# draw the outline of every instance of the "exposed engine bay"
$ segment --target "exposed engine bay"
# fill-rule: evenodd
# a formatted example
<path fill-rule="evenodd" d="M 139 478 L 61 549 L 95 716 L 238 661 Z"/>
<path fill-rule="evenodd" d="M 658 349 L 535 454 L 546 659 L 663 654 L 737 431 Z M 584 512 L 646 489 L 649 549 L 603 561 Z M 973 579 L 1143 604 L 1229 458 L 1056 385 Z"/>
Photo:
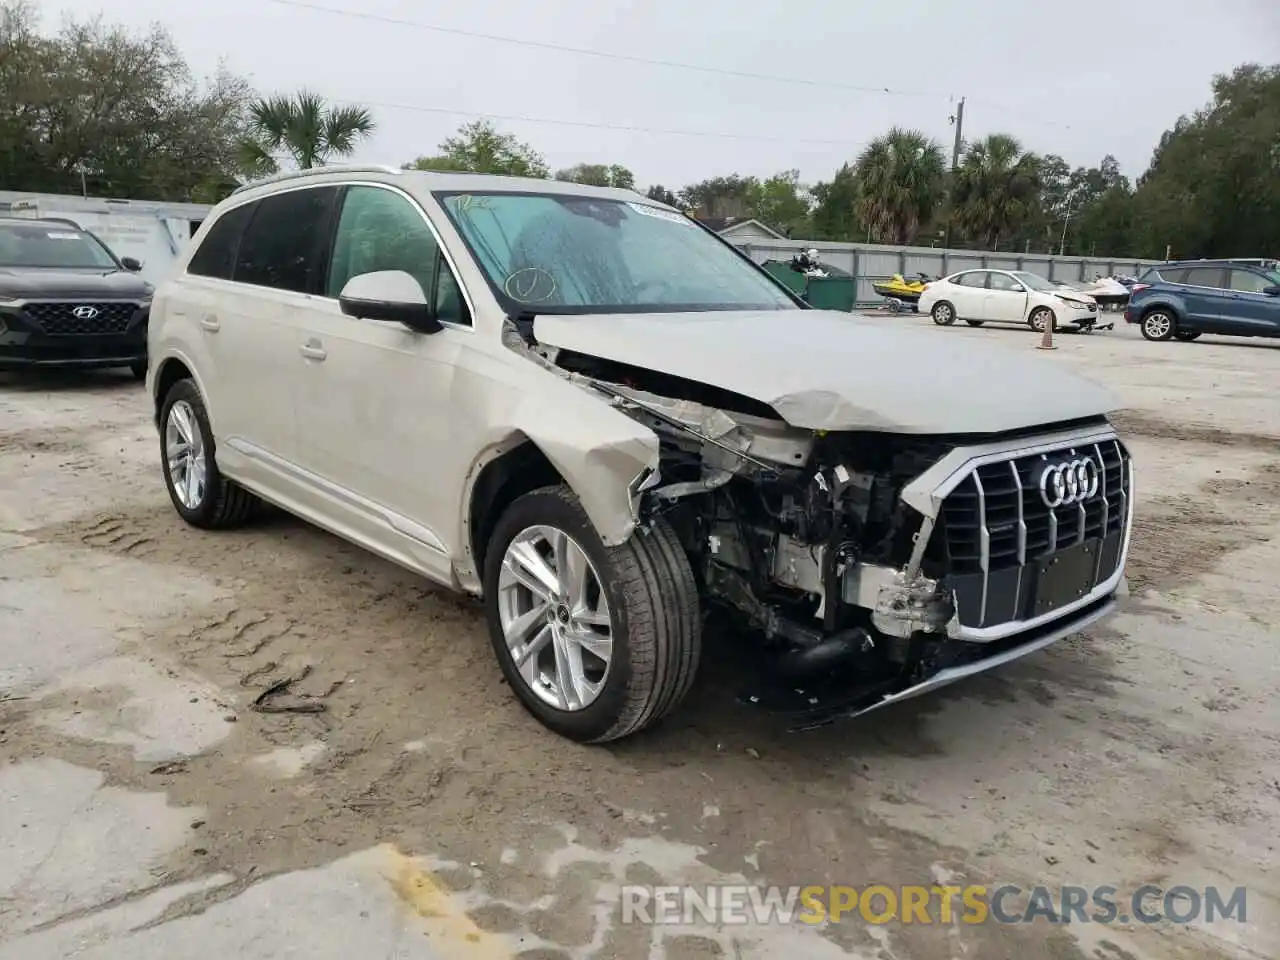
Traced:
<path fill-rule="evenodd" d="M 772 669 L 789 686 L 838 673 L 846 685 L 855 676 L 867 694 L 905 679 L 939 654 L 928 650 L 927 633 L 941 635 L 955 611 L 936 580 L 928 578 L 929 558 L 918 540 L 925 518 L 901 502 L 902 488 L 952 448 L 946 441 L 875 434 L 826 434 L 793 428 L 752 400 L 692 382 L 560 350 L 553 361 L 655 431 L 661 439 L 660 469 L 641 486 L 642 518 L 664 517 L 679 532 L 705 596 L 764 639 Z"/>

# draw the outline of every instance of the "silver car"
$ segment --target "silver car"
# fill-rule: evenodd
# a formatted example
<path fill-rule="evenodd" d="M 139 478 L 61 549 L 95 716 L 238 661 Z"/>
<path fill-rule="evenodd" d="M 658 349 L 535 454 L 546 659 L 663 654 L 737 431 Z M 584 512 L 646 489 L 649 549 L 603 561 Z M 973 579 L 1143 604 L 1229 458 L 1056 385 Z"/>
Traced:
<path fill-rule="evenodd" d="M 164 481 L 178 515 L 198 528 L 228 528 L 248 521 L 265 500 L 443 585 L 482 598 L 498 663 L 521 703 L 548 728 L 581 742 L 605 742 L 637 732 L 672 711 L 688 693 L 703 657 L 703 621 L 711 610 L 728 614 L 730 651 L 802 699 L 791 705 L 804 723 L 867 711 L 1024 656 L 1109 614 L 1122 590 L 1134 503 L 1131 455 L 1106 418 L 1111 397 L 1048 360 L 809 308 L 737 250 L 680 212 L 627 191 L 540 180 L 333 166 L 244 187 L 209 214 L 175 276 L 157 291 L 150 318 L 148 387 L 154 400 Z"/>

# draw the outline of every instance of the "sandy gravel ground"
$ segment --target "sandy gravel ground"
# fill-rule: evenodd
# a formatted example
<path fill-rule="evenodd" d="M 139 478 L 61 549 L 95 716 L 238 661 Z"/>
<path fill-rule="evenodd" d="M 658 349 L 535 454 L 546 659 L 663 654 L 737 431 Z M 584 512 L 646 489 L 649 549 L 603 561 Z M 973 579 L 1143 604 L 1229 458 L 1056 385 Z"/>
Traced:
<path fill-rule="evenodd" d="M 542 732 L 504 690 L 476 608 L 290 518 L 274 517 L 247 531 L 215 536 L 183 528 L 164 495 L 147 398 L 127 376 L 0 377 L 0 846 L 0 958 L 278 957 L 775 958 L 1118 960 L 1280 956 L 1280 655 L 1280 342 L 1149 343 L 1125 330 L 1061 339 L 1045 362 L 1070 365 L 1111 386 L 1129 407 L 1118 419 L 1138 458 L 1140 504 L 1130 567 L 1133 595 L 1117 617 L 1000 672 L 841 726 L 798 736 L 736 702 L 732 686 L 706 668 L 687 707 L 658 730 L 610 748 L 581 748 Z M 624 926 L 615 900 L 619 883 L 928 884 L 941 882 L 1248 887 L 1247 921 L 1186 925 L 872 925 L 855 916 L 827 926 Z M 259 713 L 249 705 L 272 682 L 306 673 L 292 689 L 326 708 L 318 713 Z M 1025 330 L 936 329 L 936 336 L 994 340 L 1031 353 L 1035 339 Z M 929 325 L 926 318 L 876 318 L 864 322 Z"/>

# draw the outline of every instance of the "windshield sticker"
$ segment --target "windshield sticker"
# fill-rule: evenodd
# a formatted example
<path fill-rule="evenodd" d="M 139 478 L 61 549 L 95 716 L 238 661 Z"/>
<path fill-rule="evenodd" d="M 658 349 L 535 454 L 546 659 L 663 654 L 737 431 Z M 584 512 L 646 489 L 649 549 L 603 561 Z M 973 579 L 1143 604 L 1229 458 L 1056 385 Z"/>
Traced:
<path fill-rule="evenodd" d="M 627 206 L 639 214 L 689 226 L 694 226 L 693 221 L 680 214 L 639 203 L 627 202 Z"/>
<path fill-rule="evenodd" d="M 504 289 L 508 296 L 521 303 L 541 303 L 552 299 L 556 294 L 558 287 L 554 277 L 545 269 L 538 267 L 528 267 L 511 273 L 504 283 Z"/>
<path fill-rule="evenodd" d="M 63 232 L 50 232 L 46 234 L 49 239 L 62 240 L 81 240 L 80 234 Z"/>

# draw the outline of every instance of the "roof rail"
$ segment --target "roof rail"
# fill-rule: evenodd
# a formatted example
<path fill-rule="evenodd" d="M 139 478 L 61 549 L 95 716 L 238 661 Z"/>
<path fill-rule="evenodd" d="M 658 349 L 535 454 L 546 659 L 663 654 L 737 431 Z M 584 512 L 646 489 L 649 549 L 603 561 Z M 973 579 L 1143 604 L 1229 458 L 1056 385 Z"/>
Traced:
<path fill-rule="evenodd" d="M 243 184 L 235 189 L 231 196 L 261 186 L 280 182 L 325 174 L 402 173 L 403 169 L 387 165 L 325 165 L 319 167 L 278 173 Z"/>

